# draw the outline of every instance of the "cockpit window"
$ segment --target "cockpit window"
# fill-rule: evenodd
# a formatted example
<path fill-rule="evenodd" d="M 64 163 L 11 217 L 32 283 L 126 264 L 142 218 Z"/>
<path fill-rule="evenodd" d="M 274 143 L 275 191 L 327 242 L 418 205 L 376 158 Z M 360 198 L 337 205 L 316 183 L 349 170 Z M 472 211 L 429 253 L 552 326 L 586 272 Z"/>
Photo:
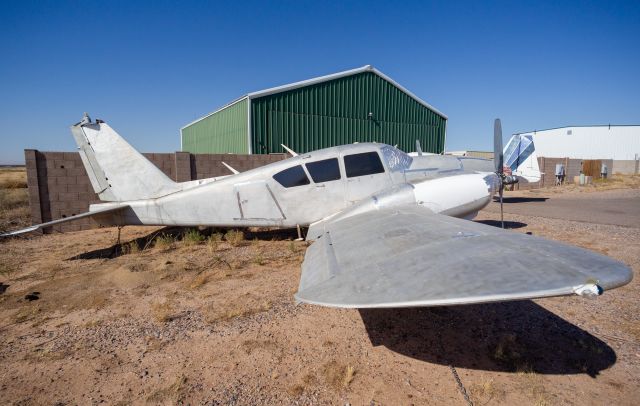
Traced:
<path fill-rule="evenodd" d="M 305 185 L 308 185 L 310 182 L 303 169 L 301 165 L 298 165 L 293 167 L 289 168 L 277 173 L 273 177 L 273 179 L 280 183 L 283 187 L 287 188 Z"/>
<path fill-rule="evenodd" d="M 394 172 L 407 170 L 411 165 L 413 158 L 407 154 L 400 150 L 394 147 L 390 146 L 385 146 L 380 149 L 390 171 Z"/>
<path fill-rule="evenodd" d="M 382 173 L 385 171 L 379 156 L 377 152 L 368 152 L 349 155 L 345 155 L 344 159 L 346 175 L 348 178 L 368 175 Z"/>
<path fill-rule="evenodd" d="M 339 180 L 341 176 L 337 157 L 329 159 L 306 163 L 306 167 L 312 178 L 315 183 L 318 183 L 330 181 Z"/>

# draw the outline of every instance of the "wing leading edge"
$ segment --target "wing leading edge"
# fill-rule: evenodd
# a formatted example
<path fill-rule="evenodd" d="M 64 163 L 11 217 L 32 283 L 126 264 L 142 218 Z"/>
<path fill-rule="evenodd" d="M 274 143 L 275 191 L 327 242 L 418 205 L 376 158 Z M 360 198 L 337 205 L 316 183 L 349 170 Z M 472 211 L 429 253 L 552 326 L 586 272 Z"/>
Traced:
<path fill-rule="evenodd" d="M 432 306 L 479 303 L 576 294 L 582 294 L 586 287 L 596 285 L 606 290 L 624 285 L 632 280 L 632 270 L 619 261 L 577 247 L 524 234 L 512 232 L 478 223 L 437 214 L 416 206 L 405 206 L 398 208 L 367 212 L 333 222 L 329 220 L 315 227 L 316 241 L 308 248 L 302 268 L 301 282 L 295 298 L 299 301 L 332 307 L 355 308 Z"/>

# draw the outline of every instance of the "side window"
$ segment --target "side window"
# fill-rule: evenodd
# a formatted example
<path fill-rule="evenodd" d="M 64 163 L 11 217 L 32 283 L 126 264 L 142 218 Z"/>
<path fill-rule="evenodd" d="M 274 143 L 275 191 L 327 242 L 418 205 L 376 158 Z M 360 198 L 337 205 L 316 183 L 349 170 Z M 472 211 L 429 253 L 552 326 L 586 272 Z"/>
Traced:
<path fill-rule="evenodd" d="M 368 153 L 363 153 L 348 155 L 344 156 L 346 175 L 348 178 L 380 173 L 384 173 L 384 168 L 377 152 L 366 152 Z"/>
<path fill-rule="evenodd" d="M 308 185 L 310 182 L 303 169 L 301 165 L 298 165 L 293 167 L 289 168 L 275 174 L 273 178 L 284 187 L 287 188 L 305 185 Z"/>
<path fill-rule="evenodd" d="M 328 159 L 314 162 L 306 163 L 306 167 L 315 183 L 319 183 L 324 182 L 337 180 L 341 177 L 337 158 Z"/>

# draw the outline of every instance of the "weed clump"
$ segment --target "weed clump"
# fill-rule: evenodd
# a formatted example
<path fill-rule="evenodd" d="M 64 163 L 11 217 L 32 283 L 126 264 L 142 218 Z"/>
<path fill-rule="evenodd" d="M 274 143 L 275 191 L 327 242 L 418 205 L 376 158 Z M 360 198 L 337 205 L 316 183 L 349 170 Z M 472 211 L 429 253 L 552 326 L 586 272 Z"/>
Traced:
<path fill-rule="evenodd" d="M 135 254 L 140 252 L 140 248 L 137 242 L 137 241 L 134 240 L 124 245 L 122 248 L 124 254 Z"/>
<path fill-rule="evenodd" d="M 179 375 L 176 379 L 173 384 L 165 388 L 157 390 L 148 396 L 147 399 L 148 402 L 158 404 L 168 400 L 173 401 L 170 403 L 179 403 L 183 393 L 187 379 L 184 375 Z"/>
<path fill-rule="evenodd" d="M 153 304 L 152 307 L 152 312 L 153 316 L 156 321 L 165 323 L 171 321 L 173 317 L 173 306 L 166 300 L 165 302 Z"/>
<path fill-rule="evenodd" d="M 332 361 L 324 365 L 322 372 L 326 382 L 330 386 L 336 389 L 347 388 L 353 380 L 356 373 L 355 369 L 353 366 L 341 364 L 335 361 Z"/>
<path fill-rule="evenodd" d="M 3 262 L 0 262 L 0 276 L 9 277 L 14 273 L 15 273 L 17 269 L 14 265 Z"/>
<path fill-rule="evenodd" d="M 193 279 L 189 286 L 190 289 L 196 289 L 202 286 L 208 282 L 208 275 L 203 273 L 201 273 Z"/>
<path fill-rule="evenodd" d="M 204 236 L 196 229 L 191 229 L 184 233 L 183 236 L 183 242 L 188 246 L 197 245 L 204 241 Z"/>
<path fill-rule="evenodd" d="M 207 240 L 207 246 L 209 247 L 209 251 L 212 253 L 216 251 L 217 251 L 219 245 L 223 238 L 223 235 L 220 233 L 212 233 Z"/>
<path fill-rule="evenodd" d="M 262 266 L 266 264 L 267 262 L 266 260 L 261 253 L 259 253 L 254 257 L 252 262 L 257 265 Z"/>
<path fill-rule="evenodd" d="M 162 250 L 167 250 L 171 249 L 175 247 L 175 239 L 173 236 L 166 234 L 163 233 L 155 238 L 154 246 L 159 249 Z"/>
<path fill-rule="evenodd" d="M 238 230 L 230 230 L 225 233 L 224 237 L 226 241 L 230 244 L 235 247 L 240 245 L 244 242 L 245 238 L 244 234 L 242 231 Z"/>

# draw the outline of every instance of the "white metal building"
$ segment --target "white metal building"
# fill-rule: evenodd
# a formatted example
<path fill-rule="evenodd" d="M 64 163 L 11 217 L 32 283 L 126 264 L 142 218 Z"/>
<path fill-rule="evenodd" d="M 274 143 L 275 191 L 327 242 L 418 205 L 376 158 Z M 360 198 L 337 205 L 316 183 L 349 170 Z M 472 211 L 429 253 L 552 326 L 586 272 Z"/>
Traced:
<path fill-rule="evenodd" d="M 640 125 L 603 125 L 599 126 L 572 126 L 522 133 L 524 135 L 532 135 L 538 157 L 566 157 L 574 159 L 599 159 L 628 160 L 637 160 L 640 156 Z"/>

